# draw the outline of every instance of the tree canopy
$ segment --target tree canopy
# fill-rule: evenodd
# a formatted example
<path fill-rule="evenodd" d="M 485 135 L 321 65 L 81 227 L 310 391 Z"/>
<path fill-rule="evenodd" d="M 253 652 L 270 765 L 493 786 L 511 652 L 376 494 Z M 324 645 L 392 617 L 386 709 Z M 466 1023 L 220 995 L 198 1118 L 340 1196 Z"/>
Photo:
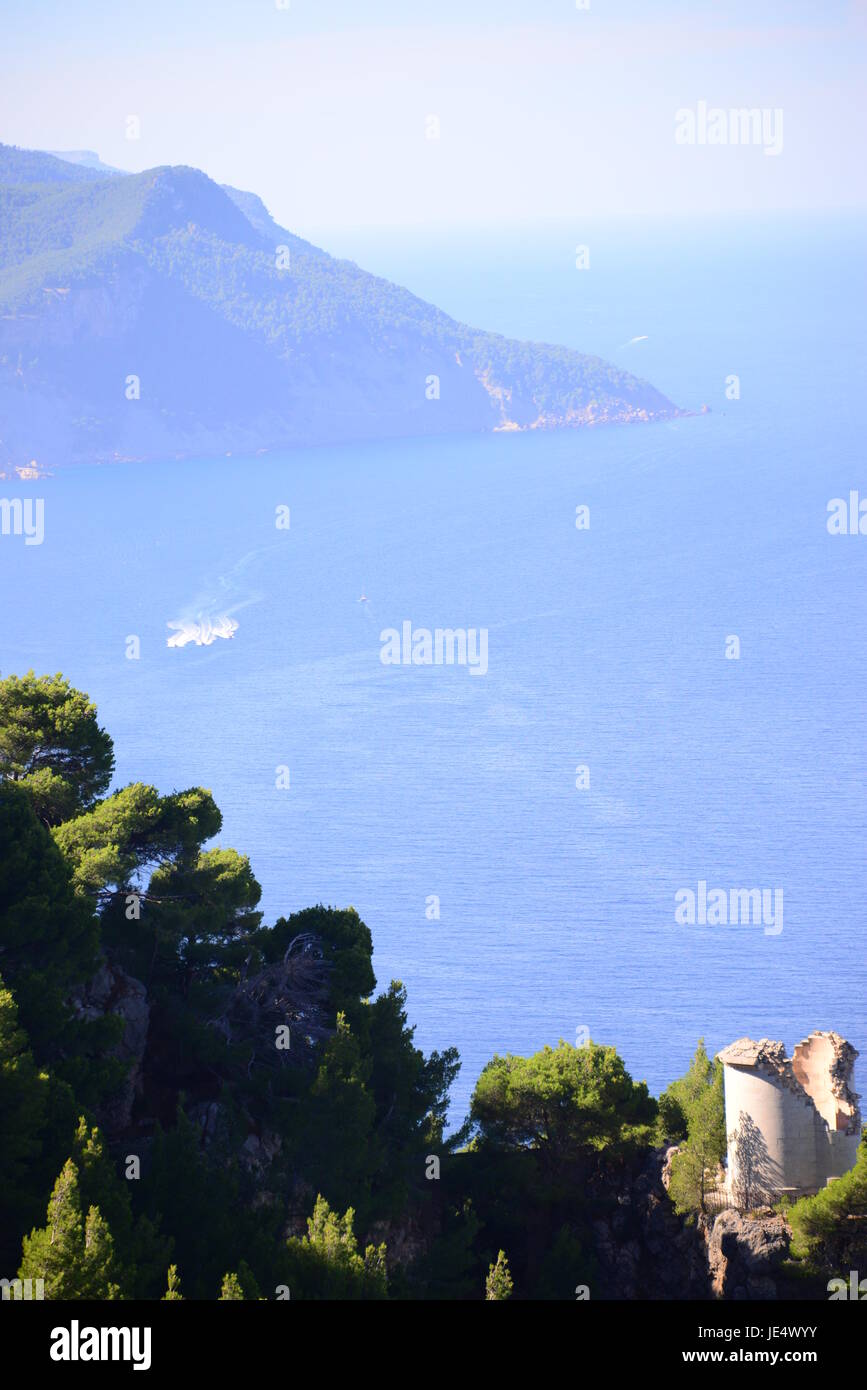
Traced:
<path fill-rule="evenodd" d="M 45 1300 L 113 1300 L 120 1297 L 112 1235 L 98 1208 L 91 1205 L 85 1213 L 82 1207 L 77 1170 L 72 1160 L 68 1160 L 58 1178 L 48 1204 L 45 1227 L 33 1231 L 24 1240 L 19 1279 L 43 1279 Z"/>
<path fill-rule="evenodd" d="M 0 681 L 0 780 L 18 781 L 27 791 L 42 822 L 53 826 L 88 808 L 108 788 L 115 768 L 112 739 L 98 724 L 96 708 L 86 695 L 72 688 L 60 674 L 37 677 L 32 670 L 22 677 L 10 676 Z"/>
<path fill-rule="evenodd" d="M 448 1093 L 460 1066 L 455 1048 L 425 1054 L 416 1044 L 405 988 L 398 980 L 376 994 L 371 931 L 355 909 L 318 905 L 263 924 L 258 883 L 247 855 L 210 843 L 223 825 L 211 793 L 200 786 L 164 794 L 143 782 L 109 791 L 110 748 L 87 698 L 56 677 L 31 676 L 0 689 L 0 980 L 0 1262 L 45 1285 L 46 1298 L 202 1300 L 431 1298 L 572 1298 L 577 1287 L 618 1291 L 604 1286 L 598 1229 L 641 1179 L 647 1191 L 651 1146 L 677 1139 L 670 1194 L 682 1214 L 705 1206 L 725 1145 L 721 1071 L 700 1042 L 690 1068 L 656 1102 L 610 1045 L 546 1046 L 531 1056 L 495 1055 L 477 1079 L 468 1125 L 447 1136 Z M 810 1276 L 859 1267 L 866 1209 L 867 1138 L 853 1172 L 791 1210 L 795 1257 Z"/>
<path fill-rule="evenodd" d="M 726 1151 L 726 1138 L 722 1064 L 710 1060 L 701 1039 L 690 1067 L 686 1074 L 671 1084 L 660 1099 L 659 1128 L 665 1131 L 661 1137 L 680 1140 L 680 1151 L 672 1160 L 669 1193 L 679 1212 L 706 1211 L 708 1196 L 718 1185 L 721 1163 Z"/>
<path fill-rule="evenodd" d="M 100 930 L 91 904 L 75 896 L 69 865 L 38 816 L 25 789 L 8 780 L 0 783 L 0 965 L 7 987 L 14 991 L 21 1022 L 40 1058 L 44 1056 L 50 1043 L 57 1042 L 71 1020 L 64 999 L 72 985 L 86 977 L 96 966 Z"/>
<path fill-rule="evenodd" d="M 470 1112 L 483 1140 L 499 1146 L 532 1147 L 554 1164 L 614 1146 L 647 1139 L 656 1114 L 656 1105 L 644 1082 L 634 1083 L 614 1048 L 591 1043 L 579 1048 L 561 1040 L 556 1048 L 548 1046 L 527 1059 L 513 1055 L 495 1056 L 482 1072 L 475 1089 Z"/>
<path fill-rule="evenodd" d="M 361 1255 L 354 1232 L 354 1212 L 350 1207 L 341 1218 L 320 1194 L 316 1200 L 312 1216 L 307 1221 L 307 1236 L 290 1238 L 287 1244 L 286 1272 L 287 1282 L 292 1296 L 315 1300 L 376 1300 L 387 1297 L 386 1247 L 369 1244 Z"/>

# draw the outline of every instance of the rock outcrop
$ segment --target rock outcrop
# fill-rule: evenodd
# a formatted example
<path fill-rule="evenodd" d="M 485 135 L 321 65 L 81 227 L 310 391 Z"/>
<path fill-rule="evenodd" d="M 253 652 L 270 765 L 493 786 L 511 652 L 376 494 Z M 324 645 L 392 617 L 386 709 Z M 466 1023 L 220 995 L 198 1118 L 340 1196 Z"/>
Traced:
<path fill-rule="evenodd" d="M 707 1229 L 707 1260 L 712 1292 L 718 1298 L 741 1300 L 773 1300 L 779 1295 L 777 1279 L 781 1264 L 788 1254 L 791 1232 L 785 1219 L 769 1210 L 745 1215 L 732 1209 L 721 1212 Z"/>
<path fill-rule="evenodd" d="M 597 1218 L 593 1224 L 595 1252 L 600 1272 L 599 1297 L 622 1299 L 706 1299 L 712 1295 L 702 1223 L 692 1223 L 677 1215 L 663 1181 L 663 1172 L 673 1153 L 670 1146 L 652 1150 L 638 1170 L 625 1177 L 611 1195 L 615 1204 L 611 1213 Z M 606 1202 L 605 1181 L 592 1194 Z"/>
<path fill-rule="evenodd" d="M 618 1187 L 614 1212 L 593 1221 L 595 1252 L 601 1275 L 598 1296 L 620 1300 L 645 1299 L 702 1300 L 771 1300 L 793 1294 L 783 1264 L 788 1256 L 792 1232 L 785 1218 L 768 1207 L 746 1215 L 732 1208 L 710 1216 L 679 1217 L 667 1194 L 672 1161 L 679 1147 L 673 1144 L 651 1151 L 641 1169 Z M 604 1185 L 592 1194 L 605 1199 Z"/>
<path fill-rule="evenodd" d="M 104 1104 L 97 1117 L 108 1133 L 113 1134 L 130 1127 L 134 1102 L 141 1087 L 143 1065 L 150 1020 L 150 1009 L 145 984 L 128 974 L 115 960 L 105 957 L 96 973 L 86 983 L 75 990 L 69 1000 L 74 1016 L 91 1022 L 115 1014 L 124 1024 L 122 1036 L 109 1054 L 126 1065 L 126 1074 L 119 1088 Z"/>

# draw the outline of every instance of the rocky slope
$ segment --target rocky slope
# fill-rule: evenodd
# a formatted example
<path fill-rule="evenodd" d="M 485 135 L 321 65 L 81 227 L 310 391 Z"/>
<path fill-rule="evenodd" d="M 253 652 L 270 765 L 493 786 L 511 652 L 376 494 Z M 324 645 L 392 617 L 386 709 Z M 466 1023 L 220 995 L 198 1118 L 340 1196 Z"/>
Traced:
<path fill-rule="evenodd" d="M 607 1299 L 766 1300 L 802 1294 L 783 1269 L 792 1234 L 784 1218 L 769 1209 L 746 1215 L 727 1209 L 715 1217 L 686 1220 L 676 1214 L 666 1188 L 672 1148 L 649 1150 L 631 1167 L 597 1171 L 585 1187 L 597 1276 L 590 1297 Z M 328 970 L 315 934 L 298 936 L 284 958 L 241 981 L 211 1025 L 227 1042 L 251 1045 L 259 1068 L 282 1065 L 273 1043 L 275 1025 L 291 1026 L 293 1063 L 313 1066 L 318 1044 L 334 1033 L 328 1008 Z M 126 1025 L 114 1052 L 128 1067 L 125 1081 L 98 1117 L 110 1142 L 137 1140 L 137 1150 L 147 1155 L 154 1106 L 159 1107 L 168 1084 L 174 1106 L 181 1079 L 160 1077 L 159 1023 L 151 1030 L 153 1010 L 145 987 L 108 955 L 93 978 L 73 996 L 74 1013 L 88 1020 L 117 1014 Z M 287 1233 L 302 1234 L 314 1193 L 303 1184 L 287 1192 L 284 1177 L 277 1174 L 282 1148 L 280 1136 L 251 1123 L 246 1135 L 231 1134 L 221 1096 L 197 1092 L 194 1080 L 186 1096 L 186 1112 L 198 1130 L 202 1149 L 239 1166 L 253 1183 L 253 1205 L 278 1202 L 284 1210 Z M 436 1207 L 417 1212 L 410 1208 L 401 1217 L 375 1225 L 370 1238 L 387 1242 L 390 1267 L 407 1269 L 427 1255 L 440 1233 Z"/>

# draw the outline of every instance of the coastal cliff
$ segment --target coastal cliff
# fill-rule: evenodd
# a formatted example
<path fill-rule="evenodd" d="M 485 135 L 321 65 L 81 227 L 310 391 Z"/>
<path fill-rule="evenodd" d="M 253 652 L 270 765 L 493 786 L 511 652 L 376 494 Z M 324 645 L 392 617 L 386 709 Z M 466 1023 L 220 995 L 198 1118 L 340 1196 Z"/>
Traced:
<path fill-rule="evenodd" d="M 653 386 L 599 358 L 551 345 L 521 342 L 467 327 L 398 286 L 329 255 L 276 224 L 255 195 L 219 186 L 195 168 L 164 167 L 122 176 L 35 152 L 0 145 L 0 471 L 31 464 L 51 468 L 68 462 L 260 452 L 287 446 L 430 434 L 574 428 L 669 419 L 683 413 Z"/>

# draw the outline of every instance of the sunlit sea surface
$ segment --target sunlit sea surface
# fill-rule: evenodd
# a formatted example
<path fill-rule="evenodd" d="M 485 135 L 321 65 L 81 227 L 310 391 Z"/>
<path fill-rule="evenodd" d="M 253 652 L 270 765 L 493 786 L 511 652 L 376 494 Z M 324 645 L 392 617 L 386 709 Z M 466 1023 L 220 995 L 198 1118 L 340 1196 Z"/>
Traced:
<path fill-rule="evenodd" d="M 403 441 L 260 457 L 79 468 L 13 490 L 45 497 L 45 544 L 0 538 L 0 671 L 61 671 L 93 697 L 116 743 L 117 780 L 211 787 L 225 817 L 221 842 L 250 853 L 268 920 L 317 902 L 355 906 L 373 931 L 377 980 L 403 979 L 419 1046 L 461 1050 L 451 1122 L 462 1119 L 477 1074 L 495 1051 L 529 1052 L 582 1030 L 619 1048 L 631 1072 L 657 1092 L 685 1069 L 700 1035 L 712 1051 L 745 1034 L 783 1039 L 790 1047 L 813 1028 L 834 1028 L 867 1049 L 865 808 L 867 649 L 867 536 L 829 536 L 826 503 L 857 488 L 866 500 L 864 230 L 851 222 L 548 230 L 536 236 L 368 240 L 355 258 L 477 325 L 595 351 L 645 376 L 682 406 L 711 413 L 652 426 Z M 465 667 L 389 667 L 380 662 L 380 632 L 409 620 L 416 628 L 488 628 L 489 674 L 474 678 Z M 674 894 L 703 880 L 711 887 L 783 889 L 784 930 L 675 924 Z M 574 269 L 574 243 L 591 244 L 591 270 Z M 577 506 L 590 507 L 590 530 L 575 529 Z M 141 638 L 141 659 L 125 659 L 128 636 Z M 725 659 L 728 637 L 740 638 L 740 660 Z M 290 528 L 275 528 L 276 507 L 290 508 Z M 590 788 L 576 788 L 578 766 L 589 768 Z M 740 399 L 726 398 L 731 375 L 740 377 Z"/>

